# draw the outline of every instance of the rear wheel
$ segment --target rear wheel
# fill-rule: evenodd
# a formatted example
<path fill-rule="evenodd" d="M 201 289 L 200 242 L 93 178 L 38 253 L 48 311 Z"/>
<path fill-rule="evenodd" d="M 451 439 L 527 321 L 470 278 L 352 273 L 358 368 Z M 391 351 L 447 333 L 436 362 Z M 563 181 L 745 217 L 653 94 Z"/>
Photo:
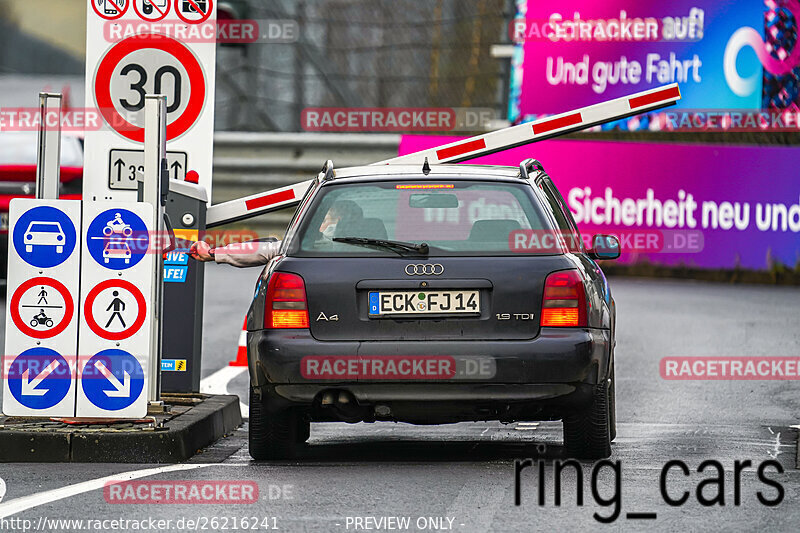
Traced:
<path fill-rule="evenodd" d="M 609 457 L 611 453 L 611 434 L 610 397 L 611 388 L 607 380 L 596 386 L 590 406 L 582 411 L 570 414 L 564 417 L 563 421 L 564 431 L 564 442 L 568 456 L 581 459 L 599 459 Z"/>
<path fill-rule="evenodd" d="M 296 454 L 298 444 L 302 429 L 301 419 L 296 414 L 289 410 L 270 412 L 266 409 L 265 400 L 259 397 L 251 386 L 250 390 L 249 447 L 249 454 L 256 460 L 291 458 Z M 309 422 L 303 421 L 307 427 Z"/>
<path fill-rule="evenodd" d="M 299 444 L 305 443 L 309 439 L 310 435 L 310 422 L 301 416 L 297 416 L 297 425 L 296 442 Z"/>
<path fill-rule="evenodd" d="M 610 374 L 609 406 L 609 414 L 610 420 L 609 424 L 610 428 L 610 440 L 614 441 L 617 435 L 616 420 L 615 384 L 615 376 L 614 363 L 612 362 Z"/>

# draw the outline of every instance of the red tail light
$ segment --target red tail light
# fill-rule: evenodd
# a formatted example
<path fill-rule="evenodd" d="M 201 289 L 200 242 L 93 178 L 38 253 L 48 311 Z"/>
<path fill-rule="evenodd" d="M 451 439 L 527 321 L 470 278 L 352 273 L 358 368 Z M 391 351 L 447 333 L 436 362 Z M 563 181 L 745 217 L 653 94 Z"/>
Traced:
<path fill-rule="evenodd" d="M 264 318 L 264 328 L 269 329 L 300 328 L 309 328 L 309 321 L 304 281 L 299 275 L 287 273 L 276 272 L 271 275 L 268 286 L 266 296 Z"/>
<path fill-rule="evenodd" d="M 549 274 L 545 282 L 542 305 L 542 310 L 540 323 L 541 327 L 587 327 L 587 313 L 586 296 L 583 282 L 577 270 L 566 270 Z"/>

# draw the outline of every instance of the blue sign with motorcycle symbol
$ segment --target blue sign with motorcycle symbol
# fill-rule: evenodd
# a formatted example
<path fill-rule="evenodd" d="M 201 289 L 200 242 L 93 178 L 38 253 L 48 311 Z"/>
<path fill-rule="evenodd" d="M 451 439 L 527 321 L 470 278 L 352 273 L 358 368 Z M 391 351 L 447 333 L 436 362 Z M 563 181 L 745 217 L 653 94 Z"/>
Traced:
<path fill-rule="evenodd" d="M 70 218 L 63 212 L 55 207 L 45 206 L 39 206 L 31 209 L 22 214 L 17 220 L 14 226 L 13 237 L 14 248 L 21 259 L 32 266 L 40 268 L 49 268 L 62 264 L 72 253 L 76 244 L 76 233 L 75 226 Z"/>
<path fill-rule="evenodd" d="M 86 236 L 88 250 L 93 259 L 100 265 L 113 270 L 125 270 L 137 264 L 148 252 L 150 237 L 146 225 L 140 217 L 128 210 L 119 208 L 114 208 L 103 212 L 93 219 L 88 228 Z"/>

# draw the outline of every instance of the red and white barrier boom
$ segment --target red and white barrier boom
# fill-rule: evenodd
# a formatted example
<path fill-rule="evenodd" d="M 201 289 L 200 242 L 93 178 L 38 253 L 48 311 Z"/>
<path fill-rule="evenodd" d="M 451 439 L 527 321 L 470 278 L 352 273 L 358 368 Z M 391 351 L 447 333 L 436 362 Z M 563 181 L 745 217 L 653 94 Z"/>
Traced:
<path fill-rule="evenodd" d="M 422 164 L 426 158 L 430 164 L 456 163 L 520 146 L 559 136 L 642 113 L 673 105 L 681 98 L 678 84 L 671 84 L 527 123 L 510 127 L 441 146 L 374 163 L 372 165 L 391 164 Z M 207 212 L 207 228 L 248 218 L 297 204 L 313 180 L 308 180 L 288 186 L 211 206 Z"/>

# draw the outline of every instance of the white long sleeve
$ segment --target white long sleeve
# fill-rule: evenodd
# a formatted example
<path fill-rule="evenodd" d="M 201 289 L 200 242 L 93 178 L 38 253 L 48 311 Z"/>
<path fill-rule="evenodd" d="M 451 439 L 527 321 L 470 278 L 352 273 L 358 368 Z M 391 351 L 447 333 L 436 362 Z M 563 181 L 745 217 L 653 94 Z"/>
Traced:
<path fill-rule="evenodd" d="M 265 265 L 274 257 L 278 254 L 281 245 L 281 241 L 270 242 L 256 241 L 252 241 L 244 243 L 236 243 L 230 244 L 224 247 L 214 249 L 214 254 L 215 262 L 228 264 L 239 268 Z"/>

